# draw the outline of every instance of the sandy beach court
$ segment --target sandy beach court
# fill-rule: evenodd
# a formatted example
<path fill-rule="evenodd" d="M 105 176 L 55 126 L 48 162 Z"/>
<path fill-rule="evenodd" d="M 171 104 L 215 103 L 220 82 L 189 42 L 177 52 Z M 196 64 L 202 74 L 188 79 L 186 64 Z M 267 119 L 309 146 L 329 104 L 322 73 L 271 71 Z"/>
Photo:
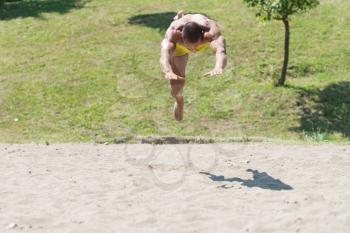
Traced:
<path fill-rule="evenodd" d="M 128 232 L 132 233 L 145 232 L 202 232 L 261 232 L 350 233 L 350 146 L 334 145 L 329 144 L 317 145 L 229 144 L 195 145 L 121 145 L 67 144 L 39 145 L 35 144 L 11 145 L 1 144 L 0 149 L 0 232 L 67 233 Z"/>

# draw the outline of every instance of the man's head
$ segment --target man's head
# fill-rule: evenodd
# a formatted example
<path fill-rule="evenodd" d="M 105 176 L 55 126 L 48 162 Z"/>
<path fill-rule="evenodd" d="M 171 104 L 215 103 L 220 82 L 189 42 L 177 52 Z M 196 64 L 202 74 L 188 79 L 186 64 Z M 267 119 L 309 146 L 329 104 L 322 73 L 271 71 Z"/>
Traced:
<path fill-rule="evenodd" d="M 184 43 L 189 46 L 192 47 L 201 43 L 203 39 L 203 28 L 198 24 L 194 22 L 189 22 L 185 24 L 182 30 L 182 35 Z"/>

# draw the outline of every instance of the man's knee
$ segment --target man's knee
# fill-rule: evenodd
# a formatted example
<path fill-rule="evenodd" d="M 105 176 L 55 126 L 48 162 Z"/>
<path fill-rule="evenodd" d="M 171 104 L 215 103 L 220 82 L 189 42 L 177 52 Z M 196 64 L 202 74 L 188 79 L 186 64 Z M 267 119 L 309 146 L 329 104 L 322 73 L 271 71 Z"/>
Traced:
<path fill-rule="evenodd" d="M 172 90 L 171 93 L 174 98 L 179 101 L 183 100 L 183 95 L 182 90 Z"/>
<path fill-rule="evenodd" d="M 171 87 L 171 95 L 178 101 L 184 100 L 183 99 L 183 92 L 184 84 L 184 80 L 172 80 L 170 81 Z"/>

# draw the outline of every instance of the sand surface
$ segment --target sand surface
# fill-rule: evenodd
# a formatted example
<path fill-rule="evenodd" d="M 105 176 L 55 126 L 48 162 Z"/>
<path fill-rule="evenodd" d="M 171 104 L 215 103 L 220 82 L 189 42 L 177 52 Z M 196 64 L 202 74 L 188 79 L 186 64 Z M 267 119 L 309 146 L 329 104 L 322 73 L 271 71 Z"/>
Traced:
<path fill-rule="evenodd" d="M 92 144 L 16 145 L 3 145 L 0 149 L 0 232 L 73 233 L 121 232 L 125 233 L 152 232 L 202 232 L 284 232 L 313 232 L 350 233 L 350 146 L 322 145 L 283 145 L 261 144 L 205 145 L 96 145 Z"/>

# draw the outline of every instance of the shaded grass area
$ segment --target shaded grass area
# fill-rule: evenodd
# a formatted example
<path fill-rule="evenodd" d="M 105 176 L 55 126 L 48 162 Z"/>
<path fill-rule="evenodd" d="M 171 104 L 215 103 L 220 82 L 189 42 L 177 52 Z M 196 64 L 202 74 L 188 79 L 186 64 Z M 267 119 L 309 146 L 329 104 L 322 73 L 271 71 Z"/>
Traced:
<path fill-rule="evenodd" d="M 308 136 L 318 140 L 329 139 L 336 134 L 340 137 L 349 138 L 350 136 L 350 81 L 343 81 L 327 85 L 324 89 L 313 89 L 309 90 L 301 87 L 289 87 L 299 91 L 299 98 L 297 102 L 301 109 L 300 122 L 300 126 L 292 129 L 293 130 L 304 132 Z"/>
<path fill-rule="evenodd" d="M 176 12 L 163 12 L 147 14 L 141 14 L 133 16 L 129 18 L 129 24 L 134 25 L 141 25 L 149 27 L 156 29 L 161 33 L 165 33 L 166 30 L 169 26 L 173 19 L 176 14 Z"/>
<path fill-rule="evenodd" d="M 52 142 L 83 141 L 108 141 L 118 137 L 158 135 L 221 137 L 236 137 L 247 138 L 257 136 L 277 138 L 319 141 L 328 140 L 349 140 L 349 103 L 347 95 L 350 70 L 350 52 L 349 47 L 350 29 L 349 3 L 345 0 L 339 0 L 337 4 L 324 0 L 318 9 L 292 19 L 291 58 L 286 88 L 276 88 L 272 85 L 274 78 L 278 77 L 282 60 L 283 38 L 283 26 L 277 22 L 263 23 L 256 21 L 254 14 L 239 1 L 229 2 L 216 1 L 210 2 L 213 6 L 208 8 L 209 1 L 196 1 L 183 2 L 163 1 L 161 5 L 149 0 L 114 1 L 110 0 L 74 1 L 33 1 L 6 2 L 7 16 L 0 21 L 0 49 L 2 53 L 0 60 L 0 141 L 9 142 L 48 141 Z M 185 117 L 183 122 L 177 123 L 172 116 L 173 100 L 170 95 L 169 84 L 162 78 L 159 65 L 159 45 L 165 30 L 177 11 L 182 9 L 193 12 L 204 12 L 218 21 L 226 38 L 229 64 L 224 74 L 215 78 L 204 78 L 203 74 L 214 66 L 214 56 L 208 51 L 191 56 L 188 65 L 185 90 Z M 26 17 L 26 10 L 31 3 L 34 10 Z"/>
<path fill-rule="evenodd" d="M 84 1 L 78 0 L 14 0 L 10 1 L 8 0 L 3 2 L 0 8 L 0 20 L 9 20 L 14 19 L 20 17 L 37 17 L 42 18 L 42 13 L 51 13 L 55 12 L 61 14 L 68 13 L 70 10 L 82 8 L 84 4 Z"/>

